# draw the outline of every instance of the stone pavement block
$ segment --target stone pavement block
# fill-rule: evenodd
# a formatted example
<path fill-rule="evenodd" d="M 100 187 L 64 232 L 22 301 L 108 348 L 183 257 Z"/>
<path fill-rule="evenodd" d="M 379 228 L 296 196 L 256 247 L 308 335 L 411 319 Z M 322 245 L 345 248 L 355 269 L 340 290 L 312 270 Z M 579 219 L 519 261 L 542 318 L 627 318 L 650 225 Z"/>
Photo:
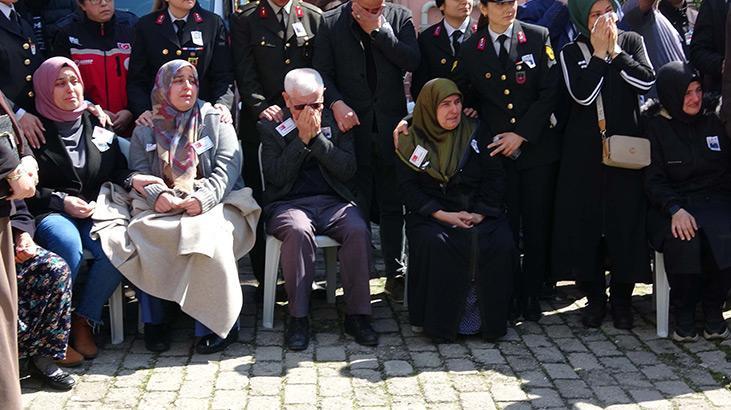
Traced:
<path fill-rule="evenodd" d="M 392 397 L 391 404 L 391 410 L 408 410 L 425 409 L 427 408 L 427 404 L 423 397 L 419 396 L 396 396 Z"/>
<path fill-rule="evenodd" d="M 324 397 L 351 396 L 353 388 L 352 387 L 350 378 L 346 377 L 320 377 L 318 385 L 319 391 L 319 395 Z"/>
<path fill-rule="evenodd" d="M 548 363 L 543 365 L 549 377 L 553 379 L 579 379 L 579 377 L 574 370 L 570 366 L 563 364 Z"/>
<path fill-rule="evenodd" d="M 718 384 L 708 370 L 698 367 L 694 368 L 684 369 L 683 374 L 683 378 L 689 381 L 692 385 L 699 386 L 715 386 Z"/>
<path fill-rule="evenodd" d="M 533 408 L 528 401 L 523 401 L 521 402 L 496 402 L 498 409 L 503 410 L 529 410 Z"/>
<path fill-rule="evenodd" d="M 317 387 L 314 385 L 297 385 L 287 384 L 284 389 L 284 404 L 316 404 L 317 400 Z"/>
<path fill-rule="evenodd" d="M 430 339 L 423 337 L 418 336 L 416 337 L 411 337 L 405 338 L 405 344 L 410 352 L 416 352 L 429 351 L 434 352 L 438 350 L 436 346 L 432 343 Z"/>
<path fill-rule="evenodd" d="M 562 352 L 558 348 L 554 347 L 536 347 L 531 349 L 535 357 L 539 362 L 544 363 L 566 363 L 566 358 Z"/>
<path fill-rule="evenodd" d="M 304 367 L 314 367 L 314 350 L 310 349 L 310 351 L 298 352 L 285 352 L 285 368 L 289 369 L 293 368 Z"/>
<path fill-rule="evenodd" d="M 352 369 L 377 369 L 379 366 L 378 357 L 373 354 L 354 354 L 350 355 L 348 368 Z"/>
<path fill-rule="evenodd" d="M 570 327 L 562 324 L 562 325 L 545 326 L 544 328 L 546 335 L 555 340 L 557 338 L 573 338 L 573 333 Z"/>
<path fill-rule="evenodd" d="M 520 372 L 518 371 L 536 370 L 540 368 L 540 364 L 536 359 L 531 356 L 509 356 L 505 356 L 505 357 L 509 364 L 515 371 Z"/>
<path fill-rule="evenodd" d="M 366 387 L 370 385 L 380 384 L 383 380 L 383 376 L 379 371 L 367 369 L 357 369 L 349 371 L 351 378 L 352 384 L 356 387 Z"/>
<path fill-rule="evenodd" d="M 126 369 L 148 369 L 152 367 L 153 355 L 149 354 L 142 354 L 128 353 L 124 358 L 122 362 L 122 367 Z"/>
<path fill-rule="evenodd" d="M 173 392 L 146 392 L 142 397 L 139 404 L 139 409 L 146 409 L 157 410 L 162 408 L 166 408 L 173 404 L 176 398 L 177 394 Z"/>
<path fill-rule="evenodd" d="M 304 367 L 302 368 L 298 368 L 290 369 L 286 370 L 285 375 L 285 380 L 286 384 L 317 384 L 317 370 L 314 368 L 308 368 Z"/>
<path fill-rule="evenodd" d="M 117 375 L 113 383 L 114 386 L 119 388 L 130 387 L 144 387 L 143 385 L 146 383 L 147 379 L 152 372 L 151 370 L 128 370 L 122 369 Z"/>
<path fill-rule="evenodd" d="M 561 407 L 566 405 L 556 390 L 548 388 L 530 388 L 527 393 L 528 399 L 531 405 L 537 408 Z"/>
<path fill-rule="evenodd" d="M 263 346 L 256 348 L 254 355 L 256 362 L 271 361 L 280 361 L 282 358 L 283 351 L 281 347 L 277 346 Z"/>
<path fill-rule="evenodd" d="M 526 400 L 527 396 L 525 392 L 521 389 L 519 385 L 515 384 L 494 384 L 490 387 L 490 391 L 495 401 L 504 402 L 516 402 Z"/>
<path fill-rule="evenodd" d="M 673 369 L 664 364 L 660 363 L 654 365 L 641 367 L 641 371 L 651 380 L 662 380 L 677 379 L 678 377 L 675 373 Z"/>
<path fill-rule="evenodd" d="M 280 394 L 281 386 L 281 381 L 279 377 L 253 377 L 249 380 L 250 390 L 250 394 L 252 397 L 257 396 L 276 396 Z"/>
<path fill-rule="evenodd" d="M 710 402 L 714 405 L 720 407 L 725 407 L 731 405 L 731 391 L 725 388 L 719 387 L 719 388 L 704 390 L 703 392 Z"/>
<path fill-rule="evenodd" d="M 671 408 L 672 406 L 670 402 L 663 399 L 662 395 L 657 390 L 645 389 L 640 389 L 636 390 L 630 390 L 629 392 L 633 399 L 635 403 L 639 404 L 643 408 Z"/>
<path fill-rule="evenodd" d="M 539 335 L 530 334 L 522 336 L 523 341 L 528 348 L 537 347 L 553 347 L 553 343 L 544 335 Z"/>
<path fill-rule="evenodd" d="M 317 346 L 329 346 L 338 344 L 342 344 L 339 334 L 332 333 L 328 333 L 320 332 L 315 335 L 314 339 Z"/>
<path fill-rule="evenodd" d="M 521 343 L 509 342 L 501 342 L 496 346 L 500 351 L 503 355 L 526 356 L 532 356 L 531 351 L 527 348 L 525 344 Z"/>
<path fill-rule="evenodd" d="M 602 410 L 603 408 L 597 404 L 592 402 L 588 402 L 584 400 L 569 400 L 568 403 L 570 408 L 574 410 Z"/>
<path fill-rule="evenodd" d="M 216 390 L 214 393 L 211 405 L 211 410 L 227 410 L 244 409 L 247 404 L 247 393 L 243 390 Z"/>
<path fill-rule="evenodd" d="M 375 406 L 388 406 L 389 399 L 386 393 L 383 389 L 376 387 L 356 387 L 354 390 L 354 400 L 358 407 Z"/>
<path fill-rule="evenodd" d="M 418 369 L 431 368 L 442 367 L 442 361 L 441 357 L 438 353 L 434 352 L 410 352 L 411 358 L 414 367 Z"/>
<path fill-rule="evenodd" d="M 468 359 L 458 359 L 448 359 L 444 362 L 448 371 L 458 373 L 477 373 L 477 368 L 475 363 Z"/>
<path fill-rule="evenodd" d="M 666 353 L 669 354 L 682 353 L 682 349 L 681 349 L 670 339 L 657 339 L 655 340 L 646 341 L 645 343 L 650 349 L 652 351 L 657 354 L 662 354 Z"/>
<path fill-rule="evenodd" d="M 647 379 L 643 373 L 639 372 L 630 372 L 628 373 L 618 373 L 614 374 L 614 377 L 617 381 L 620 386 L 627 388 L 638 388 L 642 389 L 646 388 L 650 388 L 654 385 Z"/>
<path fill-rule="evenodd" d="M 473 359 L 477 362 L 483 364 L 505 364 L 506 360 L 498 349 L 472 349 L 471 351 Z"/>
<path fill-rule="evenodd" d="M 618 348 L 624 351 L 632 351 L 644 349 L 642 342 L 636 337 L 630 334 L 624 335 L 617 335 L 613 337 L 613 341 L 614 341 Z"/>
<path fill-rule="evenodd" d="M 154 372 L 150 378 L 146 386 L 146 391 L 178 391 L 182 385 L 183 381 L 183 373 L 160 373 Z"/>
<path fill-rule="evenodd" d="M 270 361 L 272 362 L 259 362 L 255 363 L 252 367 L 252 376 L 268 376 L 272 377 L 281 375 L 283 370 L 283 362 Z"/>
<path fill-rule="evenodd" d="M 352 399 L 343 397 L 327 397 L 322 399 L 320 406 L 321 410 L 343 410 L 352 409 L 353 407 Z"/>
<path fill-rule="evenodd" d="M 272 331 L 260 331 L 256 333 L 256 346 L 283 346 L 284 337 L 282 332 Z M 275 320 L 275 326 L 279 321 Z"/>
<path fill-rule="evenodd" d="M 387 376 L 404 376 L 409 375 L 413 372 L 413 368 L 409 362 L 400 360 L 393 360 L 391 361 L 386 361 L 384 364 L 384 371 Z"/>
<path fill-rule="evenodd" d="M 107 393 L 104 397 L 104 402 L 110 404 L 118 404 L 123 405 L 129 408 L 135 407 L 143 393 L 142 389 L 132 388 L 123 388 L 111 387 L 107 392 Z"/>
<path fill-rule="evenodd" d="M 589 341 L 585 343 L 589 349 L 597 356 L 601 357 L 606 356 L 618 356 L 622 355 L 613 343 L 609 341 Z"/>
<path fill-rule="evenodd" d="M 465 393 L 460 393 L 460 401 L 464 410 L 492 410 L 496 409 L 495 403 L 493 402 L 492 398 L 489 393 L 485 392 L 469 392 Z"/>
<path fill-rule="evenodd" d="M 572 338 L 558 338 L 553 340 L 560 350 L 568 353 L 577 352 L 588 352 L 588 348 L 578 339 Z"/>
<path fill-rule="evenodd" d="M 251 367 L 254 363 L 254 358 L 250 355 L 245 355 L 241 356 L 225 357 L 219 362 L 219 371 L 236 371 L 240 373 L 246 374 L 250 371 Z"/>
<path fill-rule="evenodd" d="M 195 398 L 178 398 L 174 403 L 174 408 L 182 410 L 208 410 L 209 406 L 209 402 L 207 399 Z"/>
<path fill-rule="evenodd" d="M 372 326 L 375 331 L 379 333 L 398 332 L 399 328 L 398 324 L 395 320 L 391 319 L 378 319 L 372 321 Z"/>
<path fill-rule="evenodd" d="M 617 405 L 607 406 L 605 410 L 636 410 L 640 409 L 640 406 L 636 404 L 621 404 Z"/>
<path fill-rule="evenodd" d="M 569 399 L 580 399 L 591 398 L 593 394 L 584 381 L 580 380 L 555 380 L 554 382 L 560 393 L 562 397 Z"/>
<path fill-rule="evenodd" d="M 247 405 L 247 410 L 279 410 L 281 407 L 279 397 L 257 396 L 249 397 Z"/>
<path fill-rule="evenodd" d="M 454 388 L 449 384 L 430 384 L 428 385 L 424 384 L 423 388 L 425 400 L 429 403 L 456 402 L 458 400 L 458 396 Z"/>
<path fill-rule="evenodd" d="M 345 349 L 341 346 L 328 346 L 326 347 L 318 347 L 316 350 L 316 361 L 346 361 L 346 356 Z"/>
<path fill-rule="evenodd" d="M 212 383 L 200 383 L 196 381 L 191 381 L 189 382 L 185 382 L 181 387 L 179 391 L 179 398 L 195 398 L 199 399 L 208 398 L 212 395 L 214 387 Z"/>
<path fill-rule="evenodd" d="M 462 358 L 469 354 L 466 347 L 460 344 L 439 344 L 438 349 L 441 355 L 446 358 Z"/>
<path fill-rule="evenodd" d="M 406 396 L 421 395 L 421 390 L 417 378 L 413 376 L 409 377 L 393 377 L 386 380 L 386 389 L 388 393 L 394 396 Z"/>
<path fill-rule="evenodd" d="M 594 354 L 590 353 L 569 353 L 568 358 L 569 362 L 574 369 L 590 370 L 602 368 L 602 367 Z"/>
<path fill-rule="evenodd" d="M 603 357 L 599 359 L 604 366 L 606 368 L 612 372 L 634 372 L 638 371 L 637 367 L 626 357 L 622 356 L 615 357 Z"/>
<path fill-rule="evenodd" d="M 620 387 L 616 386 L 592 386 L 595 393 L 599 400 L 603 402 L 605 406 L 608 406 L 618 404 L 625 404 L 633 402 L 626 393 Z"/>
<path fill-rule="evenodd" d="M 459 393 L 468 392 L 488 391 L 488 387 L 486 379 L 478 373 L 471 373 L 469 374 L 453 374 L 451 377 L 453 386 Z"/>
<path fill-rule="evenodd" d="M 529 371 L 519 372 L 517 375 L 523 385 L 534 388 L 541 387 L 553 387 L 553 384 L 543 371 L 539 370 Z"/>
<path fill-rule="evenodd" d="M 648 351 L 633 351 L 631 352 L 627 352 L 626 355 L 635 365 L 641 365 L 654 364 L 658 362 L 659 360 L 656 354 L 652 352 Z"/>

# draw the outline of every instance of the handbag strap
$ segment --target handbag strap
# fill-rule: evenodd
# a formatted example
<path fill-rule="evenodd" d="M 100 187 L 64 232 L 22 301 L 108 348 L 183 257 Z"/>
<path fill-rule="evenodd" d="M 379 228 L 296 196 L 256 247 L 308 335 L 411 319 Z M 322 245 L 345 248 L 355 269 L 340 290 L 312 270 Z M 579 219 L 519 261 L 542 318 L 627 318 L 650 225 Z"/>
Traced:
<path fill-rule="evenodd" d="M 602 139 L 606 139 L 606 121 L 604 109 L 603 100 L 601 92 L 600 91 L 596 99 L 596 106 L 598 122 L 598 125 Z M 578 41 L 577 40 L 577 44 L 580 49 L 587 64 L 591 58 L 591 54 L 587 46 L 584 42 Z"/>

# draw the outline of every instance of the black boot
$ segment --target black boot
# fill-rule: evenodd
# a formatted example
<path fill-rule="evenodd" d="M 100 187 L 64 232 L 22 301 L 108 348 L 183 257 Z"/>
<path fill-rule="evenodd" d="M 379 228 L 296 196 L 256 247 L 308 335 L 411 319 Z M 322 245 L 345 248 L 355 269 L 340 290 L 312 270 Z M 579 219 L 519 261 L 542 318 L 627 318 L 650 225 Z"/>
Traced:
<path fill-rule="evenodd" d="M 582 311 L 582 324 L 588 328 L 600 328 L 606 314 L 606 293 L 603 278 L 601 281 L 593 282 L 581 282 L 579 285 L 586 295 L 588 301 L 586 306 Z"/>
<path fill-rule="evenodd" d="M 288 326 L 285 338 L 286 343 L 289 350 L 296 351 L 304 350 L 309 346 L 310 334 L 309 322 L 307 317 L 296 318 L 291 316 L 289 319 Z"/>
<path fill-rule="evenodd" d="M 634 287 L 634 283 L 624 284 L 626 283 L 617 284 L 612 282 L 610 289 L 611 308 L 614 327 L 618 329 L 628 330 L 633 328 L 633 315 L 631 299 Z"/>
<path fill-rule="evenodd" d="M 144 323 L 144 340 L 146 349 L 152 352 L 158 352 L 156 353 L 164 352 L 170 349 L 170 344 L 168 328 L 167 324 L 156 324 Z"/>

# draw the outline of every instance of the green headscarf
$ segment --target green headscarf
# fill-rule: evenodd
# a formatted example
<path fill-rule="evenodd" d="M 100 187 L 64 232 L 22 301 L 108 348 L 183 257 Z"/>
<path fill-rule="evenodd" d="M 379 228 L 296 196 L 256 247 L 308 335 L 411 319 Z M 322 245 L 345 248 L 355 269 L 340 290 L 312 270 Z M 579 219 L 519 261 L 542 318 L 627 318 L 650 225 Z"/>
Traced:
<path fill-rule="evenodd" d="M 474 129 L 474 123 L 462 115 L 460 123 L 454 130 L 446 130 L 439 125 L 436 113 L 438 105 L 446 98 L 455 95 L 463 96 L 455 83 L 448 79 L 439 78 L 428 81 L 419 93 L 413 113 L 413 121 L 408 134 L 400 136 L 396 155 L 405 163 L 414 170 L 427 172 L 433 178 L 441 182 L 447 182 L 458 170 L 459 163 L 470 140 Z M 424 147 L 428 153 L 422 162 L 422 169 L 409 161 L 418 146 Z"/>
<path fill-rule="evenodd" d="M 591 30 L 587 25 L 589 14 L 592 7 L 596 2 L 598 0 L 569 0 L 567 5 L 571 21 L 585 37 L 590 37 Z M 609 0 L 615 12 L 620 11 L 620 3 L 616 0 Z"/>

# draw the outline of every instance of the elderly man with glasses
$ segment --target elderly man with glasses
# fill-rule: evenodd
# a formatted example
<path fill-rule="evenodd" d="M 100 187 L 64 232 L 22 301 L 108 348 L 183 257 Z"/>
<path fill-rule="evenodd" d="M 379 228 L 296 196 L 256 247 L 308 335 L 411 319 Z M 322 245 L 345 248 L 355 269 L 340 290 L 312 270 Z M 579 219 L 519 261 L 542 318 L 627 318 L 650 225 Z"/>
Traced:
<path fill-rule="evenodd" d="M 353 134 L 340 131 L 330 110 L 324 108 L 324 85 L 320 74 L 313 69 L 303 68 L 290 71 L 285 77 L 283 97 L 286 105 L 283 123 L 263 120 L 258 123 L 262 143 L 261 164 L 265 182 L 264 193 L 266 232 L 282 241 L 281 262 L 288 297 L 289 321 L 285 338 L 289 350 L 302 350 L 307 348 L 309 341 L 309 302 L 315 267 L 315 234 L 328 235 L 340 243 L 339 256 L 346 309 L 345 331 L 361 345 L 375 346 L 379 339 L 370 324 L 369 266 L 371 254 L 369 230 L 362 212 L 354 203 L 355 198 L 349 186 L 356 171 Z"/>

